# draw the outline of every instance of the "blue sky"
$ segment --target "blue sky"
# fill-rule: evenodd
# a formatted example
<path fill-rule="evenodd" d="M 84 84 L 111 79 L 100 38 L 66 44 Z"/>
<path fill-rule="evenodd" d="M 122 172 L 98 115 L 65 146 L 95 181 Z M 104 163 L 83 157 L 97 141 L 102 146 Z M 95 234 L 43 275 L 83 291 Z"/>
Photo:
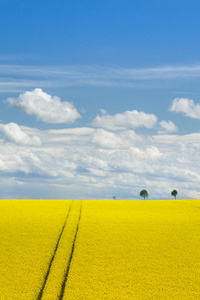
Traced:
<path fill-rule="evenodd" d="M 96 1 L 26 1 L 0 0 L 0 38 L 1 42 L 0 55 L 0 169 L 1 177 L 0 182 L 1 198 L 102 198 L 111 199 L 113 195 L 123 199 L 138 199 L 140 190 L 145 187 L 149 192 L 150 199 L 169 198 L 172 189 L 177 188 L 181 198 L 198 198 L 200 135 L 199 131 L 200 119 L 200 59 L 199 55 L 200 37 L 199 1 Z"/>

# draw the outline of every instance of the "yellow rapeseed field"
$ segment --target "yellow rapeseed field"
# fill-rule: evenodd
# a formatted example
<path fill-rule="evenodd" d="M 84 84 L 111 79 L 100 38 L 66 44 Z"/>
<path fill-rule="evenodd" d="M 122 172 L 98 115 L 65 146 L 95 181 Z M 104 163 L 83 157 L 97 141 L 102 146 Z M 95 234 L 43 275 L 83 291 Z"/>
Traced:
<path fill-rule="evenodd" d="M 64 201 L 54 200 L 0 200 L 0 300 L 29 300 L 36 299 L 40 290 L 58 239 L 71 203 L 71 200 Z"/>
<path fill-rule="evenodd" d="M 68 280 L 66 284 L 64 300 L 93 299 L 120 299 L 132 299 L 136 300 L 155 299 L 163 300 L 168 299 L 200 300 L 200 200 L 186 200 L 152 201 L 144 201 L 83 201 L 83 207 L 79 230 Z"/>
<path fill-rule="evenodd" d="M 58 299 L 69 300 L 99 300 L 122 299 L 135 300 L 156 299 L 163 300 L 167 299 L 200 300 L 200 200 L 175 200 L 155 201 L 143 200 L 139 201 L 123 200 L 72 200 L 0 200 L 0 232 L 1 244 L 0 267 L 0 300 L 25 300 L 54 300 Z"/>

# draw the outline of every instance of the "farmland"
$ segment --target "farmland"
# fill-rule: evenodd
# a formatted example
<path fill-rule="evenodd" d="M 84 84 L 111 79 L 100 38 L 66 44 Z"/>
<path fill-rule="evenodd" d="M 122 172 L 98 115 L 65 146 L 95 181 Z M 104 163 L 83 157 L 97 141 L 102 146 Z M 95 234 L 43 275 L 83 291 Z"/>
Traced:
<path fill-rule="evenodd" d="M 178 299 L 199 299 L 200 291 L 200 200 L 139 201 L 117 200 L 82 200 L 0 200 L 0 229 L 1 245 L 0 268 L 0 299 L 65 299 Z"/>

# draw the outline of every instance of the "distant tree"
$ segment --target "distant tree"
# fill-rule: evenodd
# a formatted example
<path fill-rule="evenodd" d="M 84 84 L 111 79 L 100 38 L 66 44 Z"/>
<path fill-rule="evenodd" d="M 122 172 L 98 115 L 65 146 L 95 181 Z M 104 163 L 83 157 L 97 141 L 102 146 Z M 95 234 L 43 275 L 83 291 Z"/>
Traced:
<path fill-rule="evenodd" d="M 177 190 L 174 189 L 171 193 L 172 197 L 173 195 L 176 200 L 176 195 L 178 194 Z"/>
<path fill-rule="evenodd" d="M 113 196 L 113 199 L 116 200 L 116 196 Z"/>
<path fill-rule="evenodd" d="M 147 196 L 148 198 L 148 192 L 146 190 L 143 190 L 140 192 L 140 196 L 144 198 L 144 200 Z"/>

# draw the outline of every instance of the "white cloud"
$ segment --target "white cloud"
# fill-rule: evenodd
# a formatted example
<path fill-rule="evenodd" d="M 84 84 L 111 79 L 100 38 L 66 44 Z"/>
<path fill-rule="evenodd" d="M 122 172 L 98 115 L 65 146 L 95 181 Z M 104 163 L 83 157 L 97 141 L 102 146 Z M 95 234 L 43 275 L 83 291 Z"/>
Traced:
<path fill-rule="evenodd" d="M 104 114 L 101 116 L 97 115 L 93 121 L 92 122 L 92 126 L 96 127 L 100 127 L 111 130 L 116 130 L 133 129 L 139 127 L 153 128 L 157 121 L 157 117 L 155 115 L 151 114 L 147 114 L 143 112 L 139 112 L 136 110 L 132 110 L 134 111 L 125 111 L 124 113 L 112 115 Z"/>
<path fill-rule="evenodd" d="M 177 126 L 171 121 L 168 121 L 168 122 L 164 120 L 160 122 L 159 123 L 161 128 L 162 129 L 158 131 L 158 134 L 164 134 L 168 133 L 177 132 L 178 130 Z"/>
<path fill-rule="evenodd" d="M 175 98 L 172 103 L 171 107 L 168 109 L 171 111 L 180 112 L 184 113 L 185 116 L 193 118 L 200 119 L 200 103 L 194 104 L 194 102 L 192 99 L 184 98 Z"/>
<path fill-rule="evenodd" d="M 42 144 L 40 138 L 34 135 L 29 135 L 25 132 L 15 123 L 11 122 L 12 123 L 4 124 L 0 124 L 0 136 L 6 141 L 18 144 L 19 145 L 30 145 L 39 146 Z"/>
<path fill-rule="evenodd" d="M 42 91 L 42 89 L 37 88 L 32 91 L 28 91 L 22 94 L 20 94 L 18 98 L 8 98 L 7 101 L 10 105 L 16 108 L 29 115 L 31 115 L 44 122 L 49 123 L 74 123 L 80 116 L 73 104 L 66 101 L 62 103 L 60 98 L 56 96 L 52 97 L 52 96 Z"/>

